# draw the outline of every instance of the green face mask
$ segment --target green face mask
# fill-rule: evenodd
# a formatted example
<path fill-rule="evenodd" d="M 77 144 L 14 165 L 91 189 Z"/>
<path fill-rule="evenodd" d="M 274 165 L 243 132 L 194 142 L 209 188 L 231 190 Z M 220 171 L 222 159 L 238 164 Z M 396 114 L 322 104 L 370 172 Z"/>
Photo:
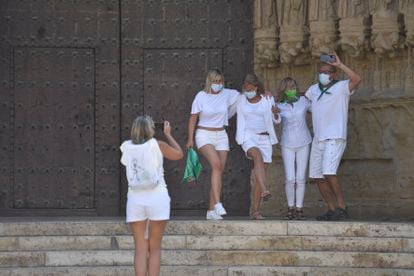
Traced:
<path fill-rule="evenodd" d="M 297 96 L 297 92 L 296 89 L 286 89 L 284 93 L 287 100 L 290 101 L 295 100 Z"/>

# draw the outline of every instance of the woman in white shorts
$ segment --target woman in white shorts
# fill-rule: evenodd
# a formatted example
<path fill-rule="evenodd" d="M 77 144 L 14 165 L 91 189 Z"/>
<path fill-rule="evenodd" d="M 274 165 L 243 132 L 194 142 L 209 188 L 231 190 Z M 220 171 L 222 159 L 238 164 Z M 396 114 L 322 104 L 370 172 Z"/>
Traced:
<path fill-rule="evenodd" d="M 312 142 L 311 136 L 306 121 L 307 112 L 310 111 L 311 103 L 307 98 L 298 94 L 298 89 L 296 81 L 292 78 L 288 77 L 281 81 L 278 91 L 278 106 L 282 120 L 281 150 L 285 171 L 285 190 L 288 206 L 288 211 L 286 217 L 289 220 L 303 218 L 303 203 L 305 191 L 305 177 L 309 156 L 310 143 Z"/>
<path fill-rule="evenodd" d="M 243 85 L 243 97 L 241 97 L 237 105 L 237 125 L 236 140 L 239 145 L 241 145 L 248 158 L 253 160 L 254 166 L 253 170 L 255 179 L 253 202 L 251 210 L 251 218 L 257 220 L 264 218 L 259 211 L 261 200 L 267 200 L 271 195 L 265 184 L 266 176 L 266 172 L 268 165 L 272 160 L 272 146 L 278 142 L 274 127 L 274 123 L 280 123 L 280 119 L 273 97 L 268 97 L 264 96 L 264 87 L 255 74 L 249 74 L 244 78 Z"/>
<path fill-rule="evenodd" d="M 219 220 L 227 213 L 221 202 L 222 177 L 229 149 L 229 141 L 225 128 L 228 124 L 229 110 L 232 105 L 235 105 L 240 94 L 238 91 L 224 88 L 224 76 L 220 70 L 216 69 L 208 71 L 204 89 L 197 94 L 192 104 L 191 114 L 188 126 L 188 133 L 187 148 L 194 146 L 194 132 L 195 134 L 195 142 L 198 149 L 202 155 L 206 158 L 212 169 L 209 208 L 206 215 L 206 219 L 211 220 Z"/>
<path fill-rule="evenodd" d="M 166 223 L 170 216 L 170 199 L 164 177 L 163 161 L 163 157 L 172 160 L 180 160 L 183 156 L 183 152 L 171 134 L 171 127 L 168 121 L 164 121 L 164 133 L 168 142 L 158 141 L 153 137 L 154 133 L 154 123 L 150 116 L 140 116 L 134 120 L 131 131 L 131 140 L 124 141 L 120 148 L 122 153 L 121 163 L 126 166 L 127 177 L 129 186 L 127 198 L 126 215 L 126 221 L 128 222 L 134 238 L 135 252 L 134 262 L 135 266 L 135 275 L 159 275 L 160 269 L 161 245 L 163 235 Z M 142 183 L 152 185 L 144 187 Z M 151 178 L 154 174 L 156 181 Z M 146 231 L 148 235 L 146 238 Z"/>

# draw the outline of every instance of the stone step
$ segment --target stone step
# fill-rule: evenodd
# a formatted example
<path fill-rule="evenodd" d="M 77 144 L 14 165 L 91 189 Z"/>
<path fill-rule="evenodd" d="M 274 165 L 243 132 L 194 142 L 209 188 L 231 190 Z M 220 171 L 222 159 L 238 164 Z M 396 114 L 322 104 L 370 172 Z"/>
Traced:
<path fill-rule="evenodd" d="M 414 269 L 414 254 L 406 253 L 355 252 L 321 251 L 275 251 L 267 250 L 255 251 L 231 250 L 227 251 L 215 250 L 163 250 L 162 259 L 162 265 L 187 266 L 298 266 L 327 267 L 372 268 L 389 268 L 410 269 Z M 133 264 L 133 250 L 101 250 L 89 251 L 31 251 L 9 252 L 0 252 L 0 267 L 48 267 L 71 266 L 124 266 Z"/>
<path fill-rule="evenodd" d="M 182 250 L 186 249 L 193 250 L 289 250 L 322 251 L 348 251 L 379 252 L 414 253 L 414 238 L 389 238 L 367 237 L 335 237 L 323 236 L 319 237 L 313 236 L 218 236 L 196 235 L 166 235 L 163 240 L 163 248 L 171 250 L 176 249 Z M 133 239 L 132 235 L 127 235 L 113 236 L 109 235 L 107 236 L 38 236 L 8 237 L 0 237 L 0 251 L 56 251 L 79 250 L 129 250 L 134 249 Z"/>
<path fill-rule="evenodd" d="M 173 220 L 168 223 L 166 230 L 166 235 L 201 235 L 232 236 L 236 235 L 251 236 L 322 236 L 349 237 L 379 237 L 402 238 L 414 238 L 414 223 L 369 222 L 327 222 L 305 221 L 285 221 L 271 220 L 256 222 L 258 221 L 234 220 L 216 221 L 194 220 Z M 128 227 L 120 217 L 116 219 L 104 219 L 93 221 L 83 219 L 55 221 L 4 221 L 0 222 L 0 236 L 88 236 L 95 235 L 99 236 L 106 235 L 125 235 L 130 234 Z"/>
<path fill-rule="evenodd" d="M 414 270 L 397 269 L 347 268 L 342 268 L 332 267 L 328 268 L 310 267 L 263 267 L 249 266 L 239 267 L 201 266 L 163 266 L 161 269 L 161 275 L 170 276 L 184 276 L 188 275 L 207 276 L 293 276 L 301 275 L 305 276 L 320 276 L 324 275 L 335 276 L 375 276 L 383 275 L 413 276 Z M 65 276 L 80 276 L 84 275 L 93 276 L 129 276 L 133 275 L 134 271 L 132 266 L 114 266 L 110 267 L 70 267 L 26 268 L 0 269 L 0 275 L 5 276 L 25 276 L 42 275 Z"/>

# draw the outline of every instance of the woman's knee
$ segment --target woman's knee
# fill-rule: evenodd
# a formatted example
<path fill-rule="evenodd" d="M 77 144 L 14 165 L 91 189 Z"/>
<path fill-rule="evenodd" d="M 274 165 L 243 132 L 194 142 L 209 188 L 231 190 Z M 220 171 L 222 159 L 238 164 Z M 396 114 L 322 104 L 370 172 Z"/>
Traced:
<path fill-rule="evenodd" d="M 210 164 L 213 171 L 216 171 L 222 173 L 224 171 L 224 167 L 222 163 L 219 159 L 212 161 Z"/>
<path fill-rule="evenodd" d="M 255 148 L 252 148 L 248 150 L 248 154 L 252 159 L 255 164 L 257 163 L 264 164 L 262 155 L 259 149 Z"/>
<path fill-rule="evenodd" d="M 295 185 L 295 179 L 286 179 L 285 182 L 285 186 L 288 187 L 294 187 Z"/>

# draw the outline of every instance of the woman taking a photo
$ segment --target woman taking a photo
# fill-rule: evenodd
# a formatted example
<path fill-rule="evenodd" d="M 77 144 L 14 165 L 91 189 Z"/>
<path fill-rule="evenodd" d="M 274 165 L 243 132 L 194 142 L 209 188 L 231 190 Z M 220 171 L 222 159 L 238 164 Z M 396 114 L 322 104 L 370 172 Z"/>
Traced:
<path fill-rule="evenodd" d="M 204 89 L 197 94 L 192 104 L 191 114 L 188 125 L 188 133 L 187 148 L 194 146 L 194 132 L 195 134 L 195 143 L 199 151 L 207 160 L 211 168 L 211 182 L 209 206 L 206 216 L 206 220 L 219 220 L 227 213 L 221 202 L 222 177 L 229 149 L 229 140 L 225 128 L 228 124 L 229 110 L 230 106 L 236 103 L 239 96 L 239 91 L 224 88 L 224 75 L 219 69 L 209 70 L 207 75 Z"/>
<path fill-rule="evenodd" d="M 263 84 L 259 80 L 255 74 L 249 74 L 244 78 L 243 85 L 243 95 L 240 99 L 237 105 L 237 125 L 236 140 L 239 145 L 241 145 L 248 158 L 253 160 L 254 166 L 253 172 L 255 177 L 251 218 L 256 220 L 263 219 L 259 211 L 261 200 L 267 200 L 271 195 L 265 184 L 266 178 L 266 171 L 268 166 L 272 161 L 272 145 L 278 143 L 274 127 L 274 123 L 280 123 L 280 119 L 273 97 L 268 97 L 264 96 L 265 92 Z"/>
<path fill-rule="evenodd" d="M 120 147 L 122 154 L 121 163 L 126 166 L 127 179 L 129 187 L 128 190 L 126 212 L 126 220 L 130 227 L 134 238 L 135 252 L 134 262 L 135 266 L 135 276 L 151 275 L 152 276 L 159 275 L 160 270 L 161 244 L 166 223 L 170 216 L 170 199 L 164 178 L 163 157 L 172 160 L 180 160 L 183 156 L 183 152 L 171 134 L 171 127 L 168 121 L 164 121 L 164 133 L 168 142 L 158 141 L 154 138 L 154 123 L 150 116 L 140 116 L 134 120 L 131 131 L 131 140 L 124 141 Z M 147 230 L 148 237 L 145 236 Z"/>
<path fill-rule="evenodd" d="M 312 142 L 310 132 L 307 126 L 306 119 L 307 112 L 310 111 L 311 103 L 306 97 L 299 95 L 297 83 L 294 79 L 287 77 L 281 81 L 278 91 L 278 98 L 280 101 L 277 106 L 278 106 L 282 120 L 281 150 L 285 171 L 285 189 L 288 205 L 288 211 L 286 217 L 289 220 L 303 218 L 303 203 L 305 191 L 305 177 L 309 156 L 310 143 Z"/>

